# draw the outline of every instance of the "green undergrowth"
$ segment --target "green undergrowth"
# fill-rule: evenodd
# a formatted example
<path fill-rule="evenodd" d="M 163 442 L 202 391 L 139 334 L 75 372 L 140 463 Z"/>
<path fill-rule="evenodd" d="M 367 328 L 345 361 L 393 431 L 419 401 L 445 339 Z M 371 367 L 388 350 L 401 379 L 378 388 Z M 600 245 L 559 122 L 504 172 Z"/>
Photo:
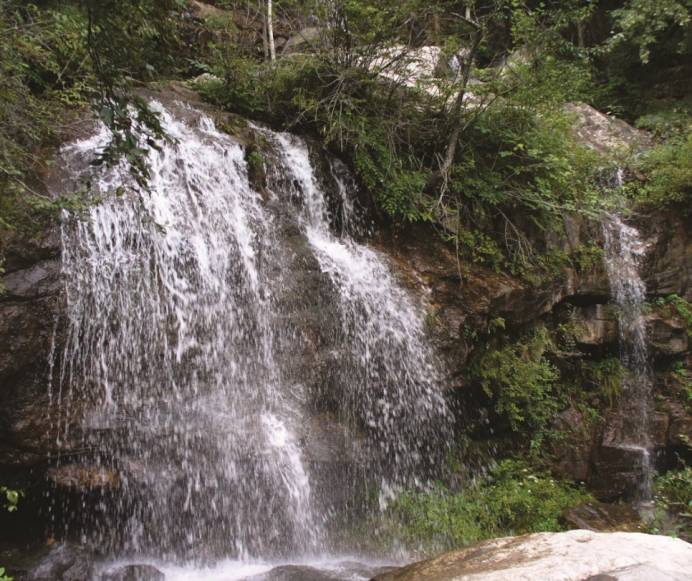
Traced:
<path fill-rule="evenodd" d="M 682 536 L 688 541 L 692 540 L 692 467 L 688 467 L 670 471 L 655 478 L 653 489 L 656 506 L 655 518 L 652 524 L 653 532 L 677 536 Z"/>
<path fill-rule="evenodd" d="M 464 485 L 458 491 L 440 486 L 428 492 L 414 492 L 403 494 L 388 508 L 381 534 L 384 539 L 390 536 L 400 540 L 411 546 L 418 546 L 423 550 L 437 550 L 458 547 L 490 538 L 536 532 L 565 530 L 559 518 L 565 510 L 591 500 L 591 496 L 580 487 L 551 477 L 548 473 L 534 469 L 524 462 L 516 460 L 503 460 L 490 470 L 488 474 Z"/>
<path fill-rule="evenodd" d="M 571 408 L 583 419 L 581 424 L 570 429 L 588 431 L 612 409 L 622 395 L 622 384 L 625 371 L 616 355 L 607 351 L 596 355 L 580 351 L 577 338 L 583 331 L 581 322 L 574 308 L 565 308 L 551 319 L 519 333 L 506 329 L 491 329 L 485 334 L 474 333 L 470 339 L 476 343 L 476 348 L 467 368 L 467 384 L 462 398 L 466 408 L 476 410 L 466 421 L 466 431 L 475 438 L 509 437 L 509 450 L 523 453 L 535 463 L 550 462 L 553 453 L 570 434 L 560 431 L 554 422 L 560 413 Z M 494 427 L 491 434 L 485 427 L 488 422 Z"/>
<path fill-rule="evenodd" d="M 652 306 L 658 309 L 663 316 L 672 317 L 679 317 L 685 324 L 687 330 L 688 336 L 692 337 L 692 304 L 684 298 L 676 294 L 673 294 L 655 299 Z"/>

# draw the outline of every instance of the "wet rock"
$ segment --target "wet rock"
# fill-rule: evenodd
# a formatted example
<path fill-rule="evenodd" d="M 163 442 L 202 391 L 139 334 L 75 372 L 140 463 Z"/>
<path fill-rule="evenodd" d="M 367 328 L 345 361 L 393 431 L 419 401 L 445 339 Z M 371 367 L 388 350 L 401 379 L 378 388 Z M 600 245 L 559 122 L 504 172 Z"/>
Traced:
<path fill-rule="evenodd" d="M 614 500 L 633 493 L 639 486 L 641 479 L 643 459 L 642 452 L 637 449 L 605 444 L 596 448 L 591 468 L 587 482 L 590 490 L 596 498 L 606 501 Z"/>
<path fill-rule="evenodd" d="M 647 254 L 643 269 L 643 278 L 646 284 L 648 293 L 656 295 L 665 295 L 676 294 L 692 301 L 692 214 L 685 216 L 677 214 L 662 214 L 653 216 L 647 215 L 640 216 L 635 218 L 636 224 L 647 236 L 651 240 L 650 249 Z"/>
<path fill-rule="evenodd" d="M 558 415 L 552 427 L 556 430 L 565 435 L 565 439 L 555 443 L 552 450 L 554 460 L 552 464 L 554 471 L 562 477 L 579 481 L 586 481 L 589 474 L 590 459 L 594 441 L 594 428 L 577 408 L 571 407 Z"/>
<path fill-rule="evenodd" d="M 165 575 L 154 566 L 143 564 L 136 564 L 122 567 L 102 573 L 100 577 L 100 581 L 165 581 Z"/>
<path fill-rule="evenodd" d="M 664 406 L 668 415 L 669 420 L 668 437 L 668 443 L 673 446 L 680 446 L 684 447 L 689 445 L 692 440 L 692 415 L 685 408 L 683 404 L 673 401 L 667 401 Z"/>
<path fill-rule="evenodd" d="M 310 566 L 294 565 L 282 565 L 273 569 L 266 573 L 255 576 L 249 578 L 248 581 L 337 581 L 339 578 L 331 573 L 319 570 Z"/>
<path fill-rule="evenodd" d="M 319 40 L 322 30 L 318 27 L 309 27 L 301 30 L 288 38 L 283 47 L 283 54 L 289 54 L 299 52 L 311 48 L 311 46 Z"/>
<path fill-rule="evenodd" d="M 70 464 L 49 469 L 47 474 L 49 479 L 54 484 L 59 487 L 77 491 L 88 491 L 99 490 L 109 488 L 113 489 L 118 487 L 120 483 L 120 479 L 117 473 L 111 469 L 101 466 L 87 466 L 76 464 Z"/>
<path fill-rule="evenodd" d="M 667 445 L 669 440 L 668 436 L 670 424 L 670 419 L 667 413 L 655 412 L 651 414 L 649 422 L 649 440 L 654 447 L 658 448 L 662 448 Z"/>
<path fill-rule="evenodd" d="M 596 502 L 591 502 L 566 510 L 560 519 L 569 528 L 606 532 L 612 531 L 637 532 L 642 530 L 643 524 L 637 511 L 630 504 L 608 504 Z"/>
<path fill-rule="evenodd" d="M 620 151 L 624 153 L 632 150 L 639 151 L 651 146 L 651 140 L 647 134 L 629 125 L 624 121 L 607 115 L 584 103 L 572 103 L 565 106 L 565 110 L 576 117 L 576 125 L 574 129 L 575 136 L 580 143 L 601 154 L 611 154 Z"/>
<path fill-rule="evenodd" d="M 607 578 L 622 581 L 683 581 L 689 579 L 689 572 L 692 568 L 692 545 L 678 539 L 637 533 L 600 533 L 582 530 L 561 533 L 545 533 L 491 540 L 458 550 L 375 577 L 375 581 L 449 581 L 455 579 L 491 581 L 513 581 L 517 579 L 544 579 L 552 581 L 570 581 Z"/>
<path fill-rule="evenodd" d="M 66 544 L 62 544 L 52 549 L 28 575 L 29 581 L 84 581 L 92 579 L 94 575 L 94 568 L 93 557 L 84 549 Z"/>
<path fill-rule="evenodd" d="M 647 317 L 647 328 L 651 346 L 654 351 L 660 354 L 668 356 L 684 354 L 688 348 L 688 341 L 687 328 L 685 322 L 675 317 L 663 317 L 659 314 L 654 313 Z"/>
<path fill-rule="evenodd" d="M 618 327 L 617 320 L 610 306 L 602 304 L 597 304 L 588 306 L 581 307 L 576 310 L 577 316 L 577 324 L 575 328 L 575 340 L 580 346 L 587 347 L 596 347 L 616 343 L 618 338 Z"/>

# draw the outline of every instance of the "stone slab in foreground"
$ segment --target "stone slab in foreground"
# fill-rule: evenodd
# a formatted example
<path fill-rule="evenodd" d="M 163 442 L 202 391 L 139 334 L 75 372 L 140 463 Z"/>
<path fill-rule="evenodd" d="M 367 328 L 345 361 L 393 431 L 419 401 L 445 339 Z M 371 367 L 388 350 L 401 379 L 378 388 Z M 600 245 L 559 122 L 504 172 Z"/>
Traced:
<path fill-rule="evenodd" d="M 582 530 L 560 533 L 543 533 L 496 539 L 444 554 L 429 560 L 419 562 L 376 577 L 374 581 L 548 581 L 690 581 L 692 577 L 692 545 L 681 540 L 668 537 L 636 533 L 600 533 Z"/>

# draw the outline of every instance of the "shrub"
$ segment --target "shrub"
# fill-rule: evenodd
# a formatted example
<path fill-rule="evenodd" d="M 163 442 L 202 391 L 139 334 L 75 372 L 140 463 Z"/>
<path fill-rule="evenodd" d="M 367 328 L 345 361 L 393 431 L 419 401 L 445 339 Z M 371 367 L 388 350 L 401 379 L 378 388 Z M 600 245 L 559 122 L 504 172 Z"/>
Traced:
<path fill-rule="evenodd" d="M 688 131 L 687 136 L 672 140 L 656 147 L 645 156 L 640 163 L 638 169 L 645 174 L 645 182 L 638 189 L 639 201 L 647 205 L 652 205 L 658 207 L 675 207 L 688 214 L 692 205 L 692 132 Z"/>
<path fill-rule="evenodd" d="M 681 535 L 689 540 L 692 536 L 692 467 L 686 467 L 679 470 L 674 470 L 657 476 L 654 481 L 653 491 L 657 509 L 653 526 L 654 532 L 669 534 L 673 536 Z"/>
<path fill-rule="evenodd" d="M 429 549 L 438 549 L 456 547 L 494 537 L 546 531 L 564 530 L 559 518 L 564 510 L 590 500 L 590 496 L 581 489 L 567 482 L 556 480 L 547 473 L 533 470 L 529 465 L 517 460 L 504 460 L 495 466 L 488 475 L 470 484 L 460 491 L 453 491 L 441 486 L 426 492 L 411 492 L 401 495 L 389 509 L 386 516 L 387 532 L 408 543 L 417 544 Z"/>
<path fill-rule="evenodd" d="M 472 377 L 479 383 L 486 395 L 493 400 L 496 412 L 507 420 L 512 431 L 530 437 L 533 450 L 539 449 L 549 423 L 559 410 L 560 404 L 556 387 L 559 376 L 558 370 L 545 356 L 547 349 L 553 344 L 547 329 L 540 327 L 522 339 L 498 349 L 486 351 L 474 364 L 471 369 Z"/>

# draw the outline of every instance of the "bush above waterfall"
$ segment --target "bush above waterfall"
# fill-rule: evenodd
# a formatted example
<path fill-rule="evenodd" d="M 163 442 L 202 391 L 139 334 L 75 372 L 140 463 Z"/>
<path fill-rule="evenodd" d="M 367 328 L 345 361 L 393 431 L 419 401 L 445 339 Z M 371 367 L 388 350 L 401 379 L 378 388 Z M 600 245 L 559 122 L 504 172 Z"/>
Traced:
<path fill-rule="evenodd" d="M 638 189 L 638 200 L 650 206 L 678 208 L 687 213 L 692 209 L 692 130 L 685 137 L 676 137 L 655 148 L 637 163 L 638 168 L 644 176 L 644 180 Z"/>

